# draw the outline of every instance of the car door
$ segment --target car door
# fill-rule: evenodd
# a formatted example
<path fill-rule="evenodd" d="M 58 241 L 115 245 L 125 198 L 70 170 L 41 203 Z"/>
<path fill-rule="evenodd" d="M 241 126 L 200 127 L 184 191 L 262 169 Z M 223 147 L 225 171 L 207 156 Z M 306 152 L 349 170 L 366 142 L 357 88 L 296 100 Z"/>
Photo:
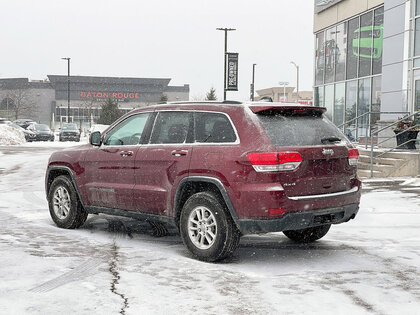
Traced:
<path fill-rule="evenodd" d="M 188 175 L 189 166 L 192 150 L 192 113 L 185 111 L 162 111 L 157 113 L 149 143 L 140 147 L 136 156 L 135 165 L 135 177 L 134 200 L 135 206 L 137 211 L 163 215 L 171 215 L 170 210 L 176 186 L 182 178 Z"/>
<path fill-rule="evenodd" d="M 104 136 L 103 143 L 98 147 L 93 147 L 88 151 L 84 162 L 85 174 L 86 177 L 84 190 L 88 198 L 88 205 L 111 208 L 129 210 L 134 210 L 133 199 L 134 175 L 134 170 L 135 158 L 139 148 L 139 144 L 150 113 L 140 113 L 128 117 L 115 126 Z"/>

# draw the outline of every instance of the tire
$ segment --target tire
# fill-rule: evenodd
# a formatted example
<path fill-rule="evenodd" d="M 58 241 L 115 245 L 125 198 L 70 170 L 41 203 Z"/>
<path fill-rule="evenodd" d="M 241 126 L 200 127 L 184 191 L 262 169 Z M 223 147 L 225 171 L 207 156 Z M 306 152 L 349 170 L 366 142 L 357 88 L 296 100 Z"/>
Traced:
<path fill-rule="evenodd" d="M 296 230 L 284 231 L 283 232 L 288 238 L 296 242 L 301 243 L 310 243 L 322 238 L 326 235 L 329 230 L 331 226 L 331 224 L 327 224 L 327 225 L 318 226 L 316 227 L 312 227 L 300 230 Z"/>
<path fill-rule="evenodd" d="M 78 228 L 83 225 L 87 218 L 87 214 L 84 210 L 78 198 L 77 193 L 69 177 L 62 175 L 55 178 L 51 185 L 48 195 L 48 200 L 50 215 L 57 226 L 61 228 L 72 229 Z"/>
<path fill-rule="evenodd" d="M 193 256 L 202 261 L 213 262 L 221 260 L 226 258 L 232 254 L 238 246 L 240 238 L 240 233 L 230 215 L 219 200 L 214 194 L 207 192 L 201 192 L 193 195 L 186 202 L 182 210 L 180 220 L 180 229 L 182 240 Z"/>

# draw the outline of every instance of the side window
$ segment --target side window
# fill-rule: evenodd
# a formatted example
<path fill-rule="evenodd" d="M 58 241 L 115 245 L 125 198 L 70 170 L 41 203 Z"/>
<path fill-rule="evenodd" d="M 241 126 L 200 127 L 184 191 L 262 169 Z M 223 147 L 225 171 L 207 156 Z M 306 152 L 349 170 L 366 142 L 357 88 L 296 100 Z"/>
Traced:
<path fill-rule="evenodd" d="M 121 122 L 117 125 L 108 133 L 104 142 L 104 145 L 122 145 L 120 146 L 129 145 L 135 145 L 139 144 L 141 136 L 145 126 L 150 113 L 144 113 L 131 116 Z"/>
<path fill-rule="evenodd" d="M 195 114 L 195 142 L 204 143 L 226 143 L 235 142 L 237 138 L 231 123 L 227 116 L 222 114 L 216 113 L 201 113 L 199 112 Z"/>
<path fill-rule="evenodd" d="M 191 114 L 188 112 L 159 112 L 154 125 L 151 137 L 150 144 L 178 144 L 183 143 L 187 141 L 187 137 L 190 126 L 190 120 Z"/>

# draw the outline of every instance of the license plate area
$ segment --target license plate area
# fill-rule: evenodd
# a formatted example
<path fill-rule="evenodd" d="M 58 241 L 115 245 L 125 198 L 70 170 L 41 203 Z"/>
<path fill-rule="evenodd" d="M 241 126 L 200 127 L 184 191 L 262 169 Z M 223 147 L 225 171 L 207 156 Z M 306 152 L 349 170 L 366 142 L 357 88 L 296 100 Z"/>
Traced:
<path fill-rule="evenodd" d="M 339 212 L 329 214 L 315 215 L 313 220 L 314 224 L 322 224 L 333 223 L 341 221 L 344 218 L 345 212 L 343 211 Z"/>

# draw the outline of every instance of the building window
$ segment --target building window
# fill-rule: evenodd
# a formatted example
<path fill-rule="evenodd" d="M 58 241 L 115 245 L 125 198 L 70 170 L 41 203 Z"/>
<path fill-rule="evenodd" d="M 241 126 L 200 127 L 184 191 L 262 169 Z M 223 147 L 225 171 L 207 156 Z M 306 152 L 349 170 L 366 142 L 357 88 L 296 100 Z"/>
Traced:
<path fill-rule="evenodd" d="M 375 10 L 374 16 L 373 39 L 372 67 L 372 75 L 379 74 L 382 72 L 382 55 L 383 55 L 382 51 L 383 45 L 383 31 L 384 11 L 384 7 Z"/>
<path fill-rule="evenodd" d="M 368 136 L 370 135 L 367 129 L 369 122 L 369 114 L 365 114 L 370 111 L 370 106 L 371 94 L 370 96 L 371 88 L 371 78 L 360 79 L 359 82 L 358 99 L 357 112 L 357 116 L 359 116 L 358 121 L 358 132 L 357 134 L 358 138 Z"/>
<path fill-rule="evenodd" d="M 380 118 L 380 114 L 379 113 L 381 110 L 381 81 L 382 77 L 381 76 L 377 76 L 372 78 L 372 85 L 371 106 L 371 110 L 373 113 L 371 116 L 371 125 L 376 123 Z"/>
<path fill-rule="evenodd" d="M 336 39 L 335 62 L 335 79 L 336 81 L 340 81 L 345 80 L 345 71 L 347 40 L 347 23 L 343 23 L 339 25 L 338 24 L 336 31 Z"/>
<path fill-rule="evenodd" d="M 419 56 L 420 54 L 420 18 L 417 18 L 415 21 L 415 31 L 414 48 L 414 54 L 415 56 Z"/>
<path fill-rule="evenodd" d="M 347 79 L 353 79 L 357 77 L 358 58 L 359 50 L 359 35 L 358 31 L 359 27 L 359 17 L 356 17 L 348 22 L 348 34 L 347 57 L 347 67 L 346 71 L 347 75 L 346 74 Z"/>
<path fill-rule="evenodd" d="M 325 102 L 324 106 L 328 109 L 327 110 L 325 114 L 328 118 L 328 119 L 332 120 L 333 114 L 334 96 L 334 84 L 329 85 L 325 86 Z"/>
<path fill-rule="evenodd" d="M 360 28 L 355 31 L 358 37 L 359 41 L 358 47 L 359 51 L 358 55 L 359 57 L 359 77 L 363 77 L 366 76 L 371 75 L 371 66 L 373 55 L 373 12 L 371 11 L 361 16 L 360 23 Z"/>
<path fill-rule="evenodd" d="M 336 47 L 336 28 L 334 27 L 329 29 L 326 31 L 325 50 L 324 48 L 325 56 L 325 65 L 324 69 L 325 75 L 325 83 L 330 83 L 334 82 L 335 66 L 334 68 L 335 63 Z"/>
<path fill-rule="evenodd" d="M 356 139 L 356 121 L 351 119 L 353 119 L 356 117 L 357 107 L 357 88 L 358 90 L 357 80 L 356 80 L 346 82 L 346 92 L 345 115 L 345 121 L 349 123 L 345 127 L 345 133 L 351 141 Z"/>
<path fill-rule="evenodd" d="M 315 50 L 316 48 L 315 57 L 315 85 L 323 84 L 324 72 L 325 55 L 324 50 L 324 32 L 322 32 L 316 35 L 316 45 Z"/>
<path fill-rule="evenodd" d="M 324 87 L 322 86 L 318 87 L 315 87 L 314 96 L 314 105 L 319 107 L 323 107 L 324 105 Z"/>
<path fill-rule="evenodd" d="M 344 123 L 345 93 L 345 83 L 340 83 L 335 85 L 335 92 L 334 113 L 334 117 L 333 121 L 335 125 L 340 125 Z"/>

